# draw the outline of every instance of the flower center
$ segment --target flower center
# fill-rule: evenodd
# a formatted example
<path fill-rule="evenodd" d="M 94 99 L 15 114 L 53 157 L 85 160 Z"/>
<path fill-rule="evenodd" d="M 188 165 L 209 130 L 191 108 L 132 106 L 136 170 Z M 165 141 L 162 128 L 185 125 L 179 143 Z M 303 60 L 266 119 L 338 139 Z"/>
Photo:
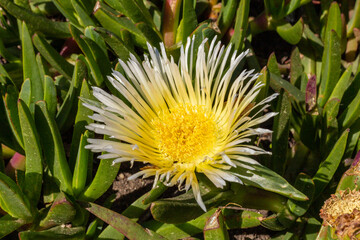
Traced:
<path fill-rule="evenodd" d="M 154 134 L 158 144 L 158 148 L 164 159 L 169 160 L 173 163 L 197 163 L 196 160 L 201 160 L 205 157 L 213 154 L 213 150 L 216 142 L 216 137 L 217 129 L 216 124 L 211 113 L 206 110 L 204 106 L 194 105 L 180 105 L 175 108 L 170 109 L 170 113 L 159 114 L 161 115 L 152 121 L 155 129 Z"/>

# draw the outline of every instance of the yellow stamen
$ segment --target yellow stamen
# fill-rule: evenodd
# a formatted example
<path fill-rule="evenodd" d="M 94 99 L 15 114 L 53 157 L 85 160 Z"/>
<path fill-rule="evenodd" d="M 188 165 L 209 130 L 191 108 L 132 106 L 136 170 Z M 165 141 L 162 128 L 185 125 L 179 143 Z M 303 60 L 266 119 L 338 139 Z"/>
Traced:
<path fill-rule="evenodd" d="M 210 111 L 208 111 L 204 106 L 180 105 L 172 109 L 167 113 L 163 113 L 157 118 L 152 121 L 154 128 L 154 135 L 157 142 L 159 151 L 163 155 L 163 159 L 170 164 L 175 163 L 180 163 L 186 165 L 193 165 L 203 160 L 206 156 L 211 157 L 216 142 L 217 130 L 217 125 Z"/>

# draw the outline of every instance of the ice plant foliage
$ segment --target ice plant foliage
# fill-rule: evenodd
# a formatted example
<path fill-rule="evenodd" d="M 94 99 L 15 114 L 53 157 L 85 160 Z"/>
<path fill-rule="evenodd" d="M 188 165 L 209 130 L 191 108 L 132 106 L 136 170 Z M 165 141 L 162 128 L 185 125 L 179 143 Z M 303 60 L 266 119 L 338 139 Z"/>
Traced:
<path fill-rule="evenodd" d="M 247 52 L 231 54 L 231 47 L 226 48 L 214 39 L 209 46 L 207 40 L 202 41 L 198 49 L 194 49 L 195 40 L 188 39 L 186 45 L 181 47 L 179 64 L 175 63 L 173 58 L 168 58 L 163 44 L 160 52 L 152 46 L 148 46 L 150 57 L 146 56 L 141 64 L 133 55 L 127 62 L 119 61 L 127 76 L 116 71 L 108 78 L 111 83 L 130 103 L 131 107 L 118 98 L 96 87 L 93 88 L 93 94 L 100 102 L 85 101 L 84 105 L 96 112 L 91 117 L 95 122 L 86 127 L 96 133 L 110 136 L 109 140 L 90 139 L 87 147 L 95 152 L 105 152 L 99 159 L 114 159 L 113 164 L 128 161 L 144 162 L 148 164 L 130 178 L 155 176 L 154 187 L 158 180 L 169 186 L 178 184 L 179 188 L 187 190 L 192 189 L 196 200 L 202 209 L 206 209 L 201 197 L 196 173 L 202 173 L 208 177 L 216 187 L 221 188 L 229 181 L 242 183 L 240 179 L 227 170 L 238 167 L 237 160 L 256 162 L 250 156 L 269 153 L 258 147 L 250 144 L 250 136 L 272 132 L 269 130 L 256 127 L 275 115 L 276 113 L 261 114 L 271 100 L 275 98 L 276 94 L 272 95 L 258 103 L 253 103 L 263 84 L 254 84 L 258 76 L 253 70 L 241 72 L 238 76 L 234 76 L 234 71 L 241 61 L 246 56 Z M 196 50 L 197 58 L 193 59 Z M 250 112 L 257 112 L 250 116 Z"/>

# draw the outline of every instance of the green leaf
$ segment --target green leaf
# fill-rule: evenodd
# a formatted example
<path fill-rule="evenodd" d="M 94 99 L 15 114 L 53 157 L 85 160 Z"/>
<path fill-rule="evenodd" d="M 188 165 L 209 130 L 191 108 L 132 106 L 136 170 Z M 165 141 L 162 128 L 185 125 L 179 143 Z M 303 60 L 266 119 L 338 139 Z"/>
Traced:
<path fill-rule="evenodd" d="M 91 27 L 86 27 L 84 31 L 85 36 L 90 39 L 94 41 L 101 50 L 103 51 L 104 55 L 108 57 L 107 49 L 106 44 L 103 38 L 96 30 L 98 30 L 98 28 L 97 27 L 95 31 L 95 27 L 89 26 Z"/>
<path fill-rule="evenodd" d="M 295 86 L 300 87 L 301 81 L 301 77 L 303 73 L 304 70 L 301 61 L 299 48 L 295 47 L 291 54 L 290 73 L 290 83 L 294 85 Z"/>
<path fill-rule="evenodd" d="M 74 219 L 76 212 L 75 208 L 74 207 L 67 199 L 64 193 L 61 192 L 56 198 L 49 209 L 46 209 L 44 214 L 45 216 L 44 218 L 40 220 L 39 226 L 42 228 L 47 229 L 58 225 L 65 224 L 70 222 Z"/>
<path fill-rule="evenodd" d="M 121 37 L 119 33 L 124 29 L 130 32 L 133 37 L 134 41 L 134 44 L 140 47 L 144 48 L 148 47 L 146 45 L 146 38 L 138 28 L 136 28 L 135 24 L 130 21 L 129 19 L 122 17 L 117 17 L 113 16 L 105 11 L 101 8 L 98 8 L 94 14 L 95 17 L 100 23 L 104 28 L 113 33 L 119 37 Z"/>
<path fill-rule="evenodd" d="M 1 95 L 0 100 L 0 125 L 2 126 L 2 130 L 0 132 L 0 142 L 13 149 L 20 153 L 24 153 L 23 149 L 22 148 L 19 144 L 11 129 L 11 127 L 8 120 L 7 113 L 3 97 Z"/>
<path fill-rule="evenodd" d="M 84 239 L 85 234 L 85 230 L 84 227 L 75 227 L 61 226 L 57 226 L 50 229 L 41 231 L 24 231 L 19 233 L 19 239 L 22 240 L 43 240 L 56 239 L 63 240 L 61 239 L 71 240 L 75 240 Z"/>
<path fill-rule="evenodd" d="M 105 41 L 110 47 L 118 58 L 123 59 L 129 59 L 130 56 L 130 52 L 136 56 L 136 53 L 134 52 L 130 49 L 128 47 L 121 39 L 110 32 L 97 28 L 97 29 L 102 37 L 103 37 Z M 126 31 L 126 32 L 130 33 L 127 31 Z M 125 31 L 124 29 L 123 32 Z"/>
<path fill-rule="evenodd" d="M 276 173 L 265 167 L 259 164 L 252 162 L 252 163 L 240 160 L 237 160 L 238 168 L 232 168 L 230 171 L 240 178 L 245 184 L 279 194 L 295 200 L 304 201 L 308 199 L 304 194 L 299 191 L 289 184 L 286 180 Z"/>
<path fill-rule="evenodd" d="M 176 33 L 176 42 L 179 42 L 186 43 L 187 37 L 191 35 L 191 34 L 196 28 L 198 24 L 197 19 L 196 13 L 194 7 L 194 0 L 185 0 L 183 1 L 182 14 L 182 19 Z"/>
<path fill-rule="evenodd" d="M 3 216 L 0 219 L 0 238 L 3 239 L 3 237 L 4 237 L 27 223 L 25 221 L 21 219 L 13 218 L 8 214 Z"/>
<path fill-rule="evenodd" d="M 56 113 L 57 107 L 57 96 L 55 84 L 53 79 L 49 76 L 45 75 L 44 78 L 44 99 L 46 103 L 46 105 L 48 109 L 49 115 L 53 118 L 54 118 Z"/>
<path fill-rule="evenodd" d="M 12 131 L 13 134 L 19 145 L 23 148 L 23 138 L 21 129 L 20 124 L 19 116 L 17 108 L 18 93 L 15 87 L 11 85 L 9 85 L 7 89 L 7 93 L 5 94 L 5 98 L 4 100 L 5 106 L 8 122 Z"/>
<path fill-rule="evenodd" d="M 158 49 L 160 45 L 159 45 L 162 40 L 158 33 L 152 28 L 147 24 L 142 22 L 141 22 L 137 24 L 136 23 L 136 27 L 142 32 L 143 36 L 145 36 L 147 40 L 147 42 L 151 45 L 157 47 Z"/>
<path fill-rule="evenodd" d="M 352 36 L 354 31 L 354 28 L 360 28 L 360 7 L 359 0 L 357 0 L 357 2 L 355 4 L 354 11 L 351 18 L 349 20 L 346 27 L 347 31 L 347 36 L 348 38 Z"/>
<path fill-rule="evenodd" d="M 316 189 L 315 188 L 314 200 L 319 196 L 332 178 L 339 165 L 345 150 L 349 130 L 345 130 L 341 136 L 336 143 L 332 150 L 329 154 L 325 160 L 320 166 L 313 179 Z"/>
<path fill-rule="evenodd" d="M 87 131 L 82 135 L 81 135 L 79 147 L 77 155 L 72 184 L 74 195 L 77 196 L 84 190 L 86 183 L 87 174 L 88 170 L 88 161 L 93 159 L 89 159 L 89 156 L 93 156 L 88 152 L 91 150 L 85 149 L 85 147 L 87 143 L 87 139 L 89 136 L 89 132 Z"/>
<path fill-rule="evenodd" d="M 33 34 L 33 42 L 35 46 L 41 54 L 46 60 L 52 66 L 61 74 L 65 76 L 66 78 L 71 79 L 72 73 L 74 69 L 74 67 L 63 58 L 46 40 L 46 39 L 41 36 L 37 34 Z"/>
<path fill-rule="evenodd" d="M 65 22 L 53 21 L 37 14 L 33 13 L 29 10 L 20 7 L 15 4 L 11 1 L 5 0 L 0 0 L 0 5 L 8 12 L 13 16 L 15 16 L 20 20 L 26 22 L 32 30 L 42 32 L 48 36 L 59 38 L 65 38 L 70 37 L 70 33 L 68 27 L 68 23 Z"/>
<path fill-rule="evenodd" d="M 128 238 L 131 239 L 163 239 L 161 236 L 153 232 L 151 233 L 142 228 L 140 225 L 134 222 L 128 218 L 122 215 L 105 208 L 93 203 L 89 203 L 85 205 L 86 210 L 87 210 L 110 225 L 116 229 Z"/>
<path fill-rule="evenodd" d="M 28 106 L 30 106 L 31 100 L 31 83 L 29 79 L 27 79 L 23 82 L 20 93 L 19 94 L 19 99 L 23 100 L 26 104 Z"/>
<path fill-rule="evenodd" d="M 286 229 L 279 221 L 277 217 L 278 216 L 274 214 L 262 220 L 261 221 L 261 226 L 262 226 L 273 231 L 281 231 L 285 229 Z"/>
<path fill-rule="evenodd" d="M 4 174 L 0 172 L 0 207 L 5 211 L 11 216 L 15 218 L 19 218 L 27 221 L 28 222 L 32 220 L 32 214 L 29 205 L 29 203 L 25 195 L 21 191 L 18 185 L 10 178 Z"/>
<path fill-rule="evenodd" d="M 111 185 L 116 177 L 120 167 L 120 164 L 117 164 L 113 165 L 112 163 L 113 159 L 102 159 L 99 165 L 94 178 L 90 185 L 86 188 L 85 192 L 82 193 L 79 198 L 81 200 L 89 201 L 93 201 L 97 199 L 104 194 Z"/>
<path fill-rule="evenodd" d="M 269 86 L 270 78 L 268 69 L 265 67 L 261 70 L 261 74 L 258 78 L 254 84 L 262 83 L 264 85 L 260 90 L 260 91 L 256 97 L 255 102 L 258 103 L 260 102 L 268 96 Z"/>
<path fill-rule="evenodd" d="M 325 38 L 324 42 L 326 43 L 328 41 L 331 34 L 331 31 L 334 30 L 338 37 L 341 39 L 342 33 L 342 27 L 341 12 L 338 3 L 334 2 L 332 2 L 330 6 L 329 11 L 327 17 L 326 27 L 325 32 Z"/>
<path fill-rule="evenodd" d="M 35 122 L 31 113 L 27 105 L 21 100 L 18 100 L 18 106 L 19 116 L 21 128 L 23 135 L 24 147 L 26 158 L 25 183 L 24 193 L 28 198 L 31 204 L 35 207 L 37 206 L 41 193 L 42 185 L 43 163 L 42 150 L 40 144 L 40 140 L 35 126 Z"/>
<path fill-rule="evenodd" d="M 360 91 L 357 91 L 356 95 L 353 97 L 352 101 L 348 104 L 343 112 L 340 116 L 338 122 L 339 122 L 339 126 L 343 129 L 347 128 L 351 126 L 356 122 L 359 117 L 360 111 Z M 353 83 L 357 83 L 354 81 L 359 81 L 356 79 L 360 79 L 360 74 L 357 74 L 355 78 Z M 348 90 L 349 90 L 357 85 L 355 85 L 351 84 Z M 351 94 L 346 91 L 345 94 Z M 344 95 L 343 97 L 345 98 L 348 96 Z"/>
<path fill-rule="evenodd" d="M 301 216 L 304 215 L 310 206 L 312 198 L 313 198 L 315 190 L 315 186 L 313 180 L 307 175 L 303 173 L 300 173 L 297 177 L 294 186 L 296 188 L 306 195 L 309 199 L 308 201 L 297 201 L 290 199 L 287 201 L 287 205 L 291 212 L 297 216 Z"/>
<path fill-rule="evenodd" d="M 73 125 L 75 118 L 77 110 L 77 103 L 80 90 L 80 86 L 82 82 L 86 75 L 86 68 L 85 64 L 81 61 L 77 60 L 75 64 L 75 68 L 73 74 L 70 87 L 64 100 L 56 116 L 56 122 L 61 132 L 65 132 L 67 130 Z"/>
<path fill-rule="evenodd" d="M 72 138 L 72 142 L 70 150 L 70 155 L 69 164 L 71 169 L 74 169 L 78 152 L 81 136 L 85 131 L 85 126 L 93 122 L 88 116 L 92 115 L 93 111 L 88 108 L 84 106 L 82 101 L 78 101 L 78 105 L 77 110 L 74 126 Z M 94 98 L 91 92 L 90 87 L 89 85 L 85 79 L 83 79 L 81 88 L 80 93 L 79 95 L 81 99 L 88 99 L 93 100 Z"/>
<path fill-rule="evenodd" d="M 336 85 L 338 81 L 340 75 L 341 59 L 341 51 L 339 38 L 334 30 L 332 30 L 327 41 L 325 43 L 324 51 L 322 61 L 321 75 L 321 79 L 319 91 L 318 103 L 322 108 L 326 102 L 329 98 L 332 91 Z"/>
<path fill-rule="evenodd" d="M 91 18 L 86 12 L 83 8 L 77 1 L 78 0 L 71 0 L 71 2 L 78 16 L 78 20 L 81 25 L 85 27 L 88 26 L 95 26 L 95 24 L 93 20 Z"/>
<path fill-rule="evenodd" d="M 62 191 L 72 195 L 71 178 L 72 180 L 71 174 L 66 158 L 65 152 L 62 141 L 61 136 L 54 119 L 50 116 L 44 101 L 40 101 L 36 103 L 35 110 L 35 120 L 44 153 L 45 161 L 53 176 L 56 183 Z"/>
<path fill-rule="evenodd" d="M 284 40 L 293 45 L 296 45 L 301 39 L 303 31 L 303 22 L 301 18 L 300 18 L 296 24 L 292 26 L 292 25 L 286 22 L 281 25 L 276 26 L 276 30 L 277 32 Z"/>
<path fill-rule="evenodd" d="M 84 59 L 82 55 L 78 56 L 78 60 L 79 59 L 86 63 L 91 72 L 91 76 L 94 80 L 96 86 L 101 86 L 104 80 L 104 76 L 102 74 L 102 72 L 97 61 L 96 60 L 97 60 L 103 63 L 104 60 L 109 62 L 108 58 L 99 60 L 100 56 L 99 55 L 95 56 L 93 55 L 93 51 L 102 51 L 98 49 L 93 50 L 89 47 L 88 43 L 90 44 L 92 40 L 86 39 L 89 41 L 85 41 L 86 37 L 83 36 L 81 31 L 80 31 L 75 27 L 71 25 L 70 28 L 72 35 L 84 54 L 85 54 L 86 58 L 85 57 Z M 110 67 L 112 66 L 108 66 L 107 65 L 106 70 Z M 95 57 L 98 57 L 98 59 L 95 59 Z"/>
<path fill-rule="evenodd" d="M 274 118 L 273 130 L 272 139 L 272 154 L 271 158 L 272 170 L 282 175 L 285 169 L 288 146 L 288 142 L 290 122 L 291 111 L 292 111 L 291 107 L 291 103 L 288 96 L 286 92 L 282 91 L 278 99 L 277 103 L 276 110 L 279 114 Z"/>
<path fill-rule="evenodd" d="M 300 102 L 304 102 L 305 100 L 305 94 L 302 92 L 296 87 L 287 81 L 283 79 L 279 76 L 275 74 L 270 71 L 270 85 L 275 91 L 279 92 L 281 88 L 285 90 L 289 95 L 289 97 L 294 99 L 295 101 Z"/>
<path fill-rule="evenodd" d="M 105 0 L 106 3 L 113 8 L 124 14 L 124 15 L 128 17 L 135 23 L 143 22 L 148 25 L 155 29 L 155 24 L 153 23 L 152 18 L 149 12 L 146 8 L 143 2 L 144 1 L 136 0 L 132 1 L 122 0 Z"/>
<path fill-rule="evenodd" d="M 224 223 L 224 218 L 221 209 L 218 209 L 214 214 L 210 216 L 210 217 L 206 222 L 204 229 L 204 239 L 207 240 L 216 239 L 223 240 L 227 240 L 229 239 L 229 235 L 227 231 L 226 227 Z"/>
<path fill-rule="evenodd" d="M 243 44 L 245 36 L 246 36 L 248 24 L 248 19 L 250 7 L 250 0 L 241 0 L 238 9 L 237 9 L 233 36 L 231 38 L 231 43 L 234 44 L 234 49 L 240 51 L 243 49 Z"/>
<path fill-rule="evenodd" d="M 43 100 L 43 85 L 40 74 L 37 64 L 34 51 L 32 44 L 31 38 L 26 24 L 23 21 L 22 26 L 22 34 L 21 32 L 22 40 L 22 49 L 23 75 L 24 81 L 29 78 L 31 83 L 31 102 L 34 103 L 39 100 Z"/>
<path fill-rule="evenodd" d="M 220 15 L 217 21 L 218 26 L 221 32 L 222 37 L 225 34 L 232 23 L 234 18 L 235 18 L 236 12 L 239 2 L 238 0 L 226 0 L 228 1 L 222 0 L 222 5 Z"/>

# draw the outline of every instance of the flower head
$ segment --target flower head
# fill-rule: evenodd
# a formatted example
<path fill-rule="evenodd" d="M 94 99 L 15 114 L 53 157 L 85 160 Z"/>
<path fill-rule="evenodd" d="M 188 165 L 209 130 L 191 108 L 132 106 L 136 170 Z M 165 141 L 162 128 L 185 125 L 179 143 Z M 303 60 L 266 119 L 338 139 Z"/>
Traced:
<path fill-rule="evenodd" d="M 275 115 L 275 112 L 259 116 L 276 94 L 269 97 L 258 103 L 253 103 L 263 84 L 254 84 L 258 76 L 252 69 L 235 76 L 234 71 L 248 52 L 237 55 L 236 50 L 230 57 L 231 47 L 226 48 L 214 39 L 206 52 L 207 40 L 203 41 L 198 48 L 196 60 L 193 60 L 195 39 L 188 39 L 187 44 L 181 47 L 179 64 L 175 63 L 173 58 L 168 59 L 164 46 L 161 44 L 161 52 L 149 45 L 150 58 L 146 56 L 142 64 L 132 55 L 127 62 L 119 61 L 126 75 L 114 71 L 113 76 L 108 78 L 114 87 L 127 99 L 131 106 L 115 96 L 109 94 L 97 87 L 93 87 L 93 93 L 101 104 L 87 101 L 83 104 L 95 112 L 91 117 L 95 122 L 86 127 L 96 133 L 110 136 L 110 140 L 90 139 L 87 147 L 95 152 L 107 152 L 99 157 L 104 160 L 114 158 L 114 164 L 127 161 L 137 161 L 148 164 L 130 178 L 155 176 L 154 187 L 158 180 L 169 186 L 178 185 L 186 190 L 192 188 L 196 200 L 202 209 L 206 209 L 201 197 L 196 173 L 204 173 L 215 186 L 221 188 L 226 185 L 226 181 L 241 182 L 239 178 L 227 170 L 237 167 L 237 160 L 254 161 L 249 156 L 258 154 L 269 153 L 251 144 L 249 136 L 271 132 L 270 130 L 255 127 Z M 251 117 L 249 112 L 258 112 Z"/>

